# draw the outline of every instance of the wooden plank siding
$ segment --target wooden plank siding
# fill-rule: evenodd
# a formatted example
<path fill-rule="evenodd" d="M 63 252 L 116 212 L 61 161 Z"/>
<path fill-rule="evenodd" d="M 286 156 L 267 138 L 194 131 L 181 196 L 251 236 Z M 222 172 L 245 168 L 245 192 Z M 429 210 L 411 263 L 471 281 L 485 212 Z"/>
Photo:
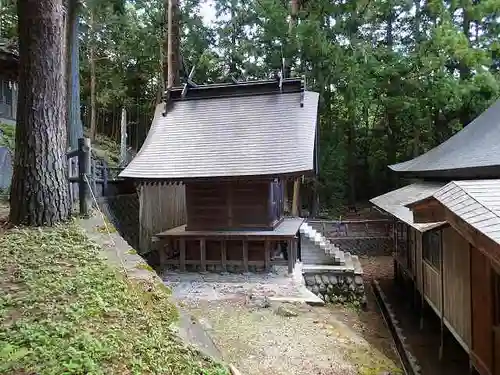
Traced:
<path fill-rule="evenodd" d="M 443 274 L 441 278 L 441 267 L 437 267 L 423 258 L 424 234 L 413 228 L 409 231 L 410 240 L 409 244 L 408 261 L 404 258 L 397 258 L 399 264 L 407 275 L 412 278 L 415 287 L 439 317 L 443 317 L 446 325 L 465 350 L 469 350 L 471 346 L 470 278 L 469 263 L 469 244 L 460 234 L 450 227 L 442 228 L 443 244 L 443 250 L 441 262 L 443 262 Z M 430 251 L 441 251 L 437 248 Z"/>
<path fill-rule="evenodd" d="M 471 348 L 471 311 L 470 307 L 471 303 L 470 282 L 470 261 L 469 244 L 460 234 L 450 227 L 443 230 L 443 268 L 444 272 L 443 276 L 444 282 L 444 316 L 448 323 L 459 337 L 458 339 L 463 341 L 468 348 Z"/>
<path fill-rule="evenodd" d="M 186 184 L 187 230 L 226 230 L 252 228 L 272 229 L 279 223 L 281 218 L 273 218 L 273 206 L 270 201 L 271 197 L 271 181 L 204 181 L 202 182 L 190 182 Z"/>
<path fill-rule="evenodd" d="M 488 189 L 498 186 L 490 181 L 457 181 L 449 184 L 434 196 L 440 203 L 434 205 L 435 212 L 440 211 L 439 219 L 445 218 L 452 228 L 444 231 L 445 252 L 443 253 L 445 289 L 444 313 L 449 325 L 453 327 L 456 335 L 461 336 L 467 345 L 472 365 L 479 375 L 500 375 L 500 282 L 497 278 L 500 262 L 500 248 L 498 232 L 499 221 L 498 200 Z M 421 207 L 420 221 L 426 214 L 425 207 Z"/>
<path fill-rule="evenodd" d="M 185 190 L 184 185 L 166 184 L 144 184 L 139 187 L 139 203 L 140 207 L 139 212 L 139 252 L 144 253 L 150 250 L 152 237 L 156 234 L 163 231 L 182 225 L 186 223 Z"/>
<path fill-rule="evenodd" d="M 491 278 L 491 264 L 486 255 L 471 245 L 470 269 L 471 271 L 471 291 L 472 299 L 471 303 L 472 313 L 472 351 L 471 356 L 474 365 L 481 375 L 491 375 L 493 366 L 493 337 L 492 333 L 493 319 Z"/>
<path fill-rule="evenodd" d="M 415 257 L 416 261 L 415 274 L 415 284 L 420 293 L 423 293 L 424 289 L 423 279 L 423 275 L 422 252 L 422 233 L 415 230 L 415 238 L 416 236 L 415 245 Z"/>
<path fill-rule="evenodd" d="M 435 311 L 439 316 L 441 312 L 441 278 L 439 270 L 432 266 L 424 260 L 423 263 L 423 273 L 424 295 L 427 301 Z"/>

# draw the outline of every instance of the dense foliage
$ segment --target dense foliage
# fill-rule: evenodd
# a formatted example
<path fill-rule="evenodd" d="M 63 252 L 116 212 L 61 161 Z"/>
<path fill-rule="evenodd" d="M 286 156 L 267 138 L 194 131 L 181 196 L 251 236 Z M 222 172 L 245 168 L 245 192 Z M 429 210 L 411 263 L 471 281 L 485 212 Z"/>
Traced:
<path fill-rule="evenodd" d="M 281 67 L 282 57 L 292 60 L 292 75 L 306 75 L 309 88 L 321 92 L 321 162 L 320 199 L 323 207 L 331 207 L 343 202 L 360 201 L 387 190 L 397 183 L 385 166 L 415 156 L 440 143 L 469 122 L 497 98 L 500 91 L 499 2 L 494 0 L 475 1 L 471 0 L 354 0 L 301 0 L 296 28 L 289 34 L 289 4 L 282 0 L 183 0 L 182 5 L 182 55 L 188 68 L 196 66 L 195 81 L 202 83 L 229 80 L 230 74 L 240 79 L 266 78 Z M 88 0 L 82 14 L 81 83 L 83 103 L 89 103 L 89 46 L 94 47 L 97 81 L 98 131 L 118 138 L 119 111 L 122 105 L 128 106 L 132 125 L 130 133 L 133 146 L 138 146 L 146 134 L 153 107 L 161 92 L 161 68 L 165 10 L 163 0 Z M 213 6 L 214 17 L 209 23 L 200 10 Z M 3 27 L 4 32 L 12 33 L 7 17 Z"/>

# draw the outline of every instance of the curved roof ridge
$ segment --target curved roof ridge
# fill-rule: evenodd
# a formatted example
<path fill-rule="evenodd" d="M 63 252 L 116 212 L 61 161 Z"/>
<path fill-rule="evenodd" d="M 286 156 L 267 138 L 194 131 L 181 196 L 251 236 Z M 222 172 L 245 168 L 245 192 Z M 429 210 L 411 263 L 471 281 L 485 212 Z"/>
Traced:
<path fill-rule="evenodd" d="M 423 154 L 412 159 L 401 163 L 390 165 L 389 168 L 396 172 L 417 174 L 419 173 L 469 169 L 476 168 L 500 166 L 500 100 L 498 100 L 485 111 L 468 125 L 444 142 Z"/>

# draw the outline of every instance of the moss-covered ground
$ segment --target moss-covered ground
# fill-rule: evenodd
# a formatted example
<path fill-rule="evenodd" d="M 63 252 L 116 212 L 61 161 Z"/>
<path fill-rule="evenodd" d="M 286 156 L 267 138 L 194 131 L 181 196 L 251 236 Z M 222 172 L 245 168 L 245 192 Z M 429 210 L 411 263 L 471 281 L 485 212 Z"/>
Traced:
<path fill-rule="evenodd" d="M 227 374 L 226 368 L 186 346 L 176 337 L 171 328 L 178 316 L 169 296 L 169 290 L 161 284 L 139 282 L 130 280 L 99 258 L 99 247 L 88 239 L 76 224 L 72 223 L 52 228 L 30 229 L 26 228 L 10 229 L 0 235 L 0 374 L 121 374 L 218 375 Z"/>

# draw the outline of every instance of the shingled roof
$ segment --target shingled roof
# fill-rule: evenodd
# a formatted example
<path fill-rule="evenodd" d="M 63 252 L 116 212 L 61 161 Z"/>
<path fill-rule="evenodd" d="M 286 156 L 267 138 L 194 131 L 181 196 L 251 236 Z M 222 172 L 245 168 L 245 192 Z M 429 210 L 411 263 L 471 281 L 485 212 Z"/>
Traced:
<path fill-rule="evenodd" d="M 443 182 L 419 181 L 371 199 L 370 202 L 390 214 L 421 232 L 424 232 L 438 227 L 444 224 L 444 222 L 428 223 L 415 223 L 413 217 L 412 211 L 408 208 L 408 204 L 431 197 L 434 193 L 446 184 Z"/>
<path fill-rule="evenodd" d="M 483 178 L 500 177 L 500 99 L 462 130 L 457 133 L 446 141 L 424 154 L 405 162 L 389 166 L 393 170 L 399 173 L 424 178 L 443 178 L 448 179 L 465 178 Z"/>
<path fill-rule="evenodd" d="M 300 80 L 286 80 L 280 85 L 278 81 L 259 81 L 254 83 L 209 85 L 191 88 L 182 94 L 183 88 L 175 88 L 168 95 L 168 103 L 157 106 L 152 126 L 140 151 L 120 176 L 138 179 L 157 180 L 182 180 L 194 178 L 211 178 L 253 176 L 275 176 L 306 173 L 315 170 L 315 141 L 319 93 L 304 90 Z"/>

